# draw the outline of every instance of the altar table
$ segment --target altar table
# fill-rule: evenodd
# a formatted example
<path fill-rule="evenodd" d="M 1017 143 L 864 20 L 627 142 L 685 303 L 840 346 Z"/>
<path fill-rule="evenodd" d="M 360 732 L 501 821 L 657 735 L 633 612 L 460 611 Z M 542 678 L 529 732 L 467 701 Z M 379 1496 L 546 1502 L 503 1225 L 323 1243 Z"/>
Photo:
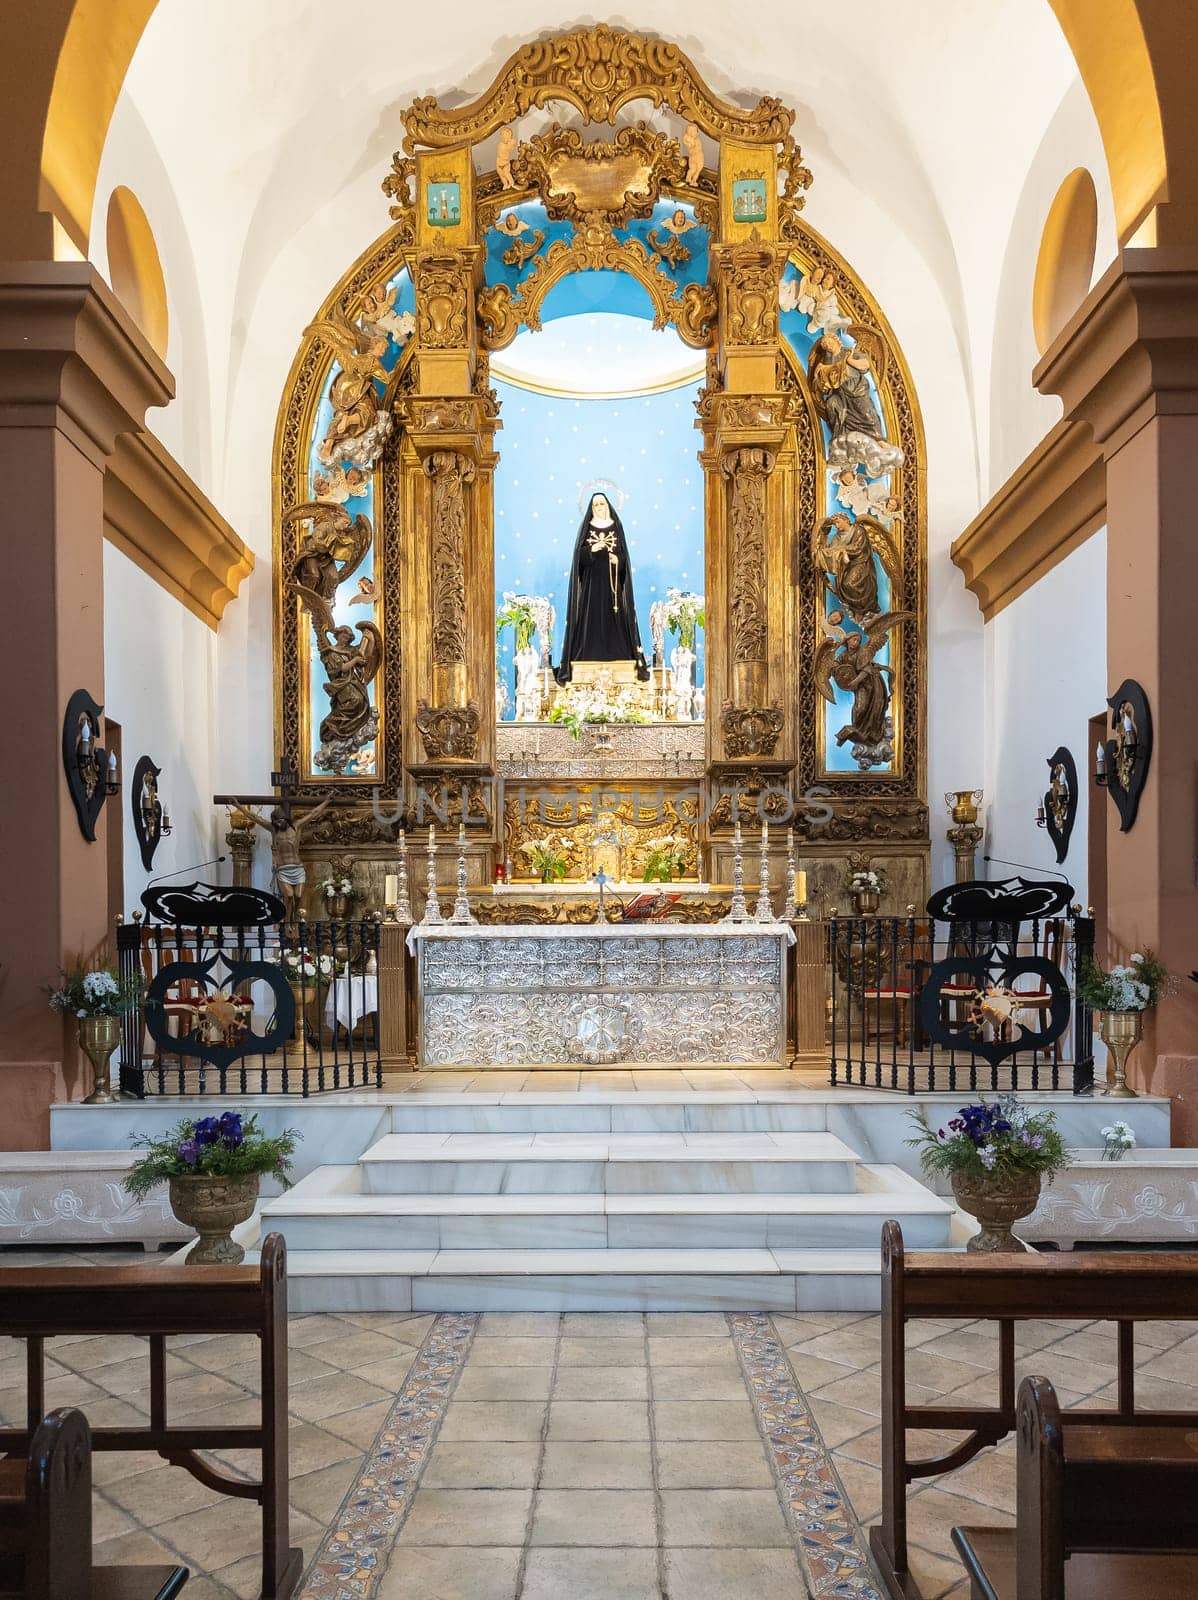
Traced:
<path fill-rule="evenodd" d="M 781 1067 L 787 1064 L 786 947 L 794 938 L 788 925 L 747 923 L 706 925 L 634 923 L 536 926 L 418 925 L 408 933 L 418 972 L 420 1020 L 419 1058 L 421 1066 L 719 1064 Z"/>

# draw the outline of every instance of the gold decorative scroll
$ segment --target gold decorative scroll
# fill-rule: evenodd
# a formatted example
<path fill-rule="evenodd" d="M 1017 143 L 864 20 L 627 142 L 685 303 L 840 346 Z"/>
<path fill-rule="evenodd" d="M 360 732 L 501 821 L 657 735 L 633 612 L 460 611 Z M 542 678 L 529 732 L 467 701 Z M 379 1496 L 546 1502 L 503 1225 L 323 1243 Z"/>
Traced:
<path fill-rule="evenodd" d="M 600 24 L 525 44 L 511 56 L 484 95 L 462 107 L 443 108 L 433 96 L 418 98 L 404 114 L 404 148 L 410 156 L 420 145 L 439 149 L 482 141 L 534 107 L 563 102 L 574 106 L 587 122 L 611 123 L 623 106 L 641 99 L 672 110 L 713 139 L 731 137 L 751 143 L 774 144 L 788 138 L 795 114 L 774 97 L 764 97 L 749 111 L 714 97 L 685 54 L 673 43 Z"/>
<path fill-rule="evenodd" d="M 444 349 L 463 348 L 467 343 L 469 324 L 468 310 L 470 287 L 469 267 L 458 254 L 448 253 L 444 255 L 424 255 L 418 259 L 415 274 L 417 320 L 420 345 L 427 349 Z"/>
<path fill-rule="evenodd" d="M 763 448 L 747 447 L 732 452 L 723 462 L 721 470 L 730 483 L 730 547 L 732 566 L 730 592 L 732 659 L 738 663 L 764 662 L 767 654 L 766 534 L 766 494 L 768 478 L 774 466 L 775 454 Z"/>
<path fill-rule="evenodd" d="M 754 230 L 750 239 L 742 243 L 716 248 L 723 298 L 723 339 L 726 346 L 772 344 L 778 337 L 779 280 L 785 263 L 784 255 L 767 242 Z"/>
<path fill-rule="evenodd" d="M 423 464 L 432 486 L 431 544 L 432 548 L 432 636 L 434 661 L 439 666 L 458 666 L 466 660 L 466 600 L 464 568 L 466 515 L 465 487 L 475 479 L 475 466 L 467 457 L 457 451 L 432 451 Z"/>
<path fill-rule="evenodd" d="M 624 226 L 631 218 L 650 216 L 665 183 L 682 183 L 687 165 L 677 140 L 654 130 L 642 121 L 616 130 L 614 141 L 584 143 L 580 130 L 555 125 L 521 145 L 510 166 L 515 185 L 537 188 L 551 220 L 600 220 L 609 227 Z"/>

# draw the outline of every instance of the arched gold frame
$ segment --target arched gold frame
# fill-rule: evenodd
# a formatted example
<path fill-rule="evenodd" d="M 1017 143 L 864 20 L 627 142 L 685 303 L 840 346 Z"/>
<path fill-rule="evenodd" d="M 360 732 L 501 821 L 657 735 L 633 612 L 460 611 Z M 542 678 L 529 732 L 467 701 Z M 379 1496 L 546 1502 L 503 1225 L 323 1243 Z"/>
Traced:
<path fill-rule="evenodd" d="M 703 129 L 765 143 L 782 141 L 777 227 L 786 244 L 775 260 L 833 267 L 845 313 L 880 332 L 890 352 L 885 380 L 878 385 L 888 436 L 902 444 L 906 461 L 892 479 L 902 504 L 904 592 L 918 619 L 895 634 L 891 658 L 902 690 L 894 698 L 896 760 L 893 772 L 823 772 L 822 711 L 811 677 L 822 585 L 800 580 L 785 608 L 796 667 L 794 724 L 781 769 L 792 769 L 795 790 L 823 782 L 836 794 L 836 819 L 825 837 L 925 840 L 926 531 L 923 428 L 908 368 L 883 312 L 838 253 L 799 217 L 802 190 L 810 180 L 789 131 L 792 116 L 772 101 L 745 112 L 699 94 L 697 76 L 680 52 L 652 40 L 653 82 L 633 88 L 630 73 L 643 70 L 645 40 L 636 44 L 633 63 L 616 59 L 629 36 L 598 28 L 524 48 L 477 101 L 452 112 L 418 101 L 405 116 L 407 154 L 397 156 L 383 188 L 392 196 L 394 225 L 361 255 L 324 302 L 318 321 L 338 313 L 353 319 L 361 312 L 363 295 L 418 259 L 418 220 L 410 193 L 420 144 L 446 149 L 486 136 L 526 108 L 562 98 L 590 117 L 645 98 L 692 116 Z M 715 289 L 694 284 L 690 312 L 683 311 L 675 286 L 643 246 L 582 225 L 571 242 L 553 246 L 517 292 L 478 291 L 474 395 L 458 401 L 420 401 L 416 339 L 412 339 L 390 377 L 384 403 L 415 419 L 459 423 L 475 402 L 486 405 L 487 350 L 506 346 L 521 324 L 536 328 L 545 295 L 571 271 L 607 268 L 627 271 L 645 287 L 653 303 L 655 327 L 673 324 L 691 348 L 709 348 L 709 372 L 718 333 Z M 309 332 L 292 364 L 277 423 L 274 452 L 276 739 L 280 754 L 297 762 L 307 747 L 307 677 L 293 600 L 283 592 L 282 575 L 294 554 L 295 533 L 282 527 L 282 512 L 307 494 L 307 455 L 316 405 L 334 356 Z M 778 407 L 798 429 L 790 476 L 773 510 L 801 534 L 826 515 L 828 490 L 820 427 L 805 377 L 782 340 L 778 382 L 795 396 Z M 313 778 L 300 797 L 400 783 L 417 741 L 401 697 L 400 650 L 389 648 L 378 691 L 381 720 L 378 778 Z M 388 489 L 386 465 L 400 445 L 394 438 L 375 470 L 375 521 L 384 635 L 400 638 L 401 495 Z M 474 178 L 475 205 L 481 218 L 537 196 L 534 188 L 504 186 L 496 172 Z M 697 185 L 663 184 L 662 194 L 690 201 L 713 224 L 720 204 L 717 175 L 704 168 Z M 590 83 L 574 42 L 584 34 L 607 41 L 609 79 Z M 725 424 L 737 401 L 718 393 L 703 404 Z M 771 773 L 742 764 L 745 780 L 772 781 Z M 713 256 L 727 231 L 712 226 Z"/>

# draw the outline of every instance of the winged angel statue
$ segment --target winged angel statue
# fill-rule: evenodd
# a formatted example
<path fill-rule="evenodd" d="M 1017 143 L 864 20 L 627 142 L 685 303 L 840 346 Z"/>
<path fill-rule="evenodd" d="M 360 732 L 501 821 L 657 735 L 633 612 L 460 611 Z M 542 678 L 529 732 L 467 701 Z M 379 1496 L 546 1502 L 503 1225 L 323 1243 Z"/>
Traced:
<path fill-rule="evenodd" d="M 852 694 L 851 720 L 835 734 L 838 746 L 852 740 L 852 756 L 861 771 L 894 761 L 894 727 L 889 713 L 891 690 L 886 678 L 893 678 L 893 667 L 878 664 L 876 657 L 886 643 L 891 630 L 901 623 L 915 618 L 912 611 L 889 611 L 872 619 L 859 631 L 844 627 L 845 612 L 834 609 L 823 623 L 824 638 L 815 650 L 814 679 L 820 694 L 830 703 L 835 704 L 835 686 Z"/>
<path fill-rule="evenodd" d="M 854 468 L 862 464 L 871 478 L 879 477 L 904 463 L 903 449 L 886 440 L 870 377 L 879 383 L 884 381 L 887 357 L 885 341 L 876 330 L 860 324 L 850 324 L 847 331 L 854 342 L 847 347 L 840 331 L 827 331 L 814 342 L 808 360 L 808 377 L 817 410 L 830 429 L 827 460 L 830 469 Z"/>
<path fill-rule="evenodd" d="M 317 446 L 317 457 L 329 469 L 345 462 L 367 470 L 372 467 L 392 428 L 392 415 L 382 407 L 376 382 L 385 382 L 387 374 L 379 359 L 390 344 L 387 325 L 377 319 L 386 314 L 386 304 L 380 310 L 370 309 L 376 320 L 359 325 L 338 309 L 329 317 L 310 324 L 304 333 L 318 339 L 333 350 L 339 361 L 328 392 L 333 413 L 323 438 Z"/>
<path fill-rule="evenodd" d="M 372 524 L 361 512 L 352 518 L 342 505 L 312 500 L 292 508 L 284 514 L 284 524 L 311 523 L 285 582 L 288 591 L 298 596 L 311 619 L 319 657 L 326 673 L 325 691 L 331 702 L 319 728 L 321 744 L 313 760 L 321 770 L 343 774 L 361 749 L 377 736 L 379 718 L 370 698 L 369 685 L 378 673 L 383 654 L 381 633 L 373 622 L 358 623 L 356 640 L 353 626 L 334 624 L 333 603 L 340 586 L 358 567 L 372 544 Z"/>

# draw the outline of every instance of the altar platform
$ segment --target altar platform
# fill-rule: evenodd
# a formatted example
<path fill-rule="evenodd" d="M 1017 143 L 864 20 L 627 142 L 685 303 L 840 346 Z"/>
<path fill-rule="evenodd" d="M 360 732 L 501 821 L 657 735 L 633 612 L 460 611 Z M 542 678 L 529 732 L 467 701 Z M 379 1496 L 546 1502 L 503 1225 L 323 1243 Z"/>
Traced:
<path fill-rule="evenodd" d="M 299 1310 L 465 1309 L 868 1310 L 879 1304 L 881 1223 L 894 1216 L 916 1248 L 949 1248 L 963 1244 L 967 1232 L 950 1199 L 920 1182 L 909 1115 L 920 1104 L 942 1120 L 963 1102 L 964 1092 L 909 1098 L 878 1091 L 800 1087 L 791 1072 L 691 1069 L 672 1071 L 419 1073 L 395 1079 L 395 1088 L 306 1099 L 247 1095 L 237 1099 L 271 1133 L 293 1126 L 301 1133 L 294 1189 L 264 1198 L 259 1225 L 288 1239 L 291 1302 Z M 51 1139 L 55 1151 L 126 1150 L 132 1132 L 162 1133 L 184 1115 L 199 1116 L 228 1104 L 216 1097 L 172 1098 L 101 1106 L 61 1104 L 52 1108 Z M 1112 1111 L 1109 1100 L 1044 1092 L 1023 1098 L 1053 1107 L 1068 1145 L 1094 1148 Z M 1169 1101 L 1144 1097 L 1119 1104 L 1143 1148 L 1169 1145 Z"/>

